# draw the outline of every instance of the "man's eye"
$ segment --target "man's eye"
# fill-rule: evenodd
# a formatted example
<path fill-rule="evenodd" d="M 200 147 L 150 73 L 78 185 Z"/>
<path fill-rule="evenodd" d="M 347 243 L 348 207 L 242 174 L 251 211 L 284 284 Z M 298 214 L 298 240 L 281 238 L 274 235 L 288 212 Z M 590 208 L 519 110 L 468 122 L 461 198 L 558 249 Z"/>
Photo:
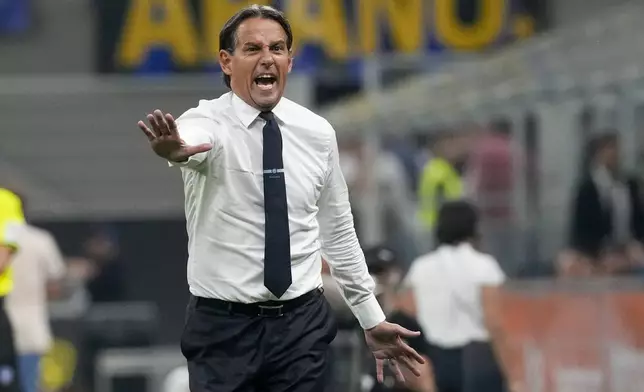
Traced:
<path fill-rule="evenodd" d="M 259 48 L 255 47 L 249 47 L 248 46 L 247 51 L 251 52 L 255 52 L 259 50 Z"/>
<path fill-rule="evenodd" d="M 284 46 L 282 45 L 276 45 L 271 48 L 272 51 L 282 51 L 284 50 Z"/>

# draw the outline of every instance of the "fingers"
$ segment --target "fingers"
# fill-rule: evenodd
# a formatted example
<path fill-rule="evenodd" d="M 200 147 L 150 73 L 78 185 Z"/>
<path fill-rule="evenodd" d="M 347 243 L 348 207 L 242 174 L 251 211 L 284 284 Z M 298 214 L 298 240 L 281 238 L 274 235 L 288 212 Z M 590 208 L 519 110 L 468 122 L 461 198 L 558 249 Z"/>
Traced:
<path fill-rule="evenodd" d="M 158 109 L 154 111 L 154 119 L 155 119 L 161 135 L 164 136 L 169 136 L 171 133 L 168 125 L 165 119 L 165 117 L 162 111 Z"/>
<path fill-rule="evenodd" d="M 401 339 L 399 337 L 398 345 L 398 349 L 403 352 L 399 353 L 403 356 L 406 356 L 412 359 L 418 363 L 420 364 L 424 364 L 425 362 L 424 358 L 415 350 L 411 347 L 405 342 Z"/>
<path fill-rule="evenodd" d="M 384 368 L 384 359 L 376 359 L 376 374 L 378 383 L 383 383 L 384 381 L 383 366 Z"/>
<path fill-rule="evenodd" d="M 178 135 L 178 130 L 177 125 L 173 117 L 170 113 L 166 113 L 165 115 L 165 119 L 168 126 L 168 129 L 171 135 Z"/>
<path fill-rule="evenodd" d="M 188 157 L 192 156 L 199 153 L 206 152 L 212 149 L 213 145 L 205 143 L 207 144 L 203 144 L 195 146 L 188 146 L 184 147 L 184 154 Z"/>
<path fill-rule="evenodd" d="M 396 359 L 390 359 L 388 362 L 390 368 L 394 374 L 396 379 L 401 383 L 405 383 L 405 379 Z"/>
<path fill-rule="evenodd" d="M 161 137 L 162 135 L 161 131 L 160 126 L 157 122 L 155 116 L 152 114 L 148 114 L 146 117 L 152 129 L 152 130 L 156 137 Z"/>
<path fill-rule="evenodd" d="M 155 135 L 147 126 L 143 121 L 139 121 L 137 125 L 142 131 L 145 134 L 149 141 L 153 141 L 156 137 Z"/>
<path fill-rule="evenodd" d="M 406 356 L 402 356 L 397 359 L 402 363 L 403 367 L 404 366 L 411 371 L 414 375 L 418 377 L 421 375 L 421 371 L 417 368 L 417 363 L 413 361 L 410 357 Z"/>
<path fill-rule="evenodd" d="M 412 331 L 405 328 L 399 325 L 396 325 L 396 331 L 400 337 L 415 337 L 420 336 L 421 333 L 418 331 Z"/>
<path fill-rule="evenodd" d="M 176 122 L 173 116 L 168 113 L 164 114 L 161 110 L 156 109 L 152 113 L 147 115 L 146 118 L 151 127 L 146 126 L 145 122 L 141 121 L 138 124 L 139 128 L 143 131 L 146 136 L 151 141 L 158 137 L 169 136 L 178 136 L 178 130 Z"/>

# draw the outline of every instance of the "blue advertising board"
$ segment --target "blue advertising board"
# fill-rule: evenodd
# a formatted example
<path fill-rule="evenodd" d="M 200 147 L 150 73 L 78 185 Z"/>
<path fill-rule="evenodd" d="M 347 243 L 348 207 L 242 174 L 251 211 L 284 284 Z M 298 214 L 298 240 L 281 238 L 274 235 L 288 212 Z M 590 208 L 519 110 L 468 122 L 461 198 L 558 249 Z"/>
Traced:
<path fill-rule="evenodd" d="M 0 0 L 0 35 L 21 33 L 27 31 L 31 24 L 30 4 L 28 0 Z"/>

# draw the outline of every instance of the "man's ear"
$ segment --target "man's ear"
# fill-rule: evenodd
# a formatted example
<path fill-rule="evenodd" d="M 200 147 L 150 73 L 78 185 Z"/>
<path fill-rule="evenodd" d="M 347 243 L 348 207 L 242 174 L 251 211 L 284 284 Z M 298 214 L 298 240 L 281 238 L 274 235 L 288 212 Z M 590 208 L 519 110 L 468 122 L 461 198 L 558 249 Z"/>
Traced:
<path fill-rule="evenodd" d="M 290 73 L 292 69 L 294 59 L 293 52 L 292 50 L 289 50 L 289 54 L 288 69 L 288 73 Z"/>
<path fill-rule="evenodd" d="M 225 50 L 220 50 L 219 55 L 219 63 L 222 70 L 226 75 L 230 76 L 232 73 L 231 65 L 232 59 L 232 54 Z"/>

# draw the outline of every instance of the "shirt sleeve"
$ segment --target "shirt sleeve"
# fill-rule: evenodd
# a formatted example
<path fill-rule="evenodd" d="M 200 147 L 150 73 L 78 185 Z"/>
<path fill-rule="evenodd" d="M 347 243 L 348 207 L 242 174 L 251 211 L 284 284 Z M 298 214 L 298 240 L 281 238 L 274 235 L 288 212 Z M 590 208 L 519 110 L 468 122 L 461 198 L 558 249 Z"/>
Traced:
<path fill-rule="evenodd" d="M 342 295 L 363 328 L 369 330 L 385 320 L 385 316 L 374 294 L 375 282 L 369 274 L 363 253 L 356 234 L 348 194 L 348 189 L 340 168 L 337 142 L 334 131 L 328 156 L 329 162 L 325 184 L 318 202 L 319 211 L 318 218 L 322 251 L 330 267 L 331 273 L 340 287 Z"/>
<path fill-rule="evenodd" d="M 213 145 L 213 149 L 209 151 L 196 154 L 192 156 L 187 160 L 183 162 L 169 162 L 169 166 L 184 167 L 195 169 L 199 169 L 206 161 L 208 157 L 216 148 L 213 128 L 217 126 L 217 122 L 213 118 L 209 117 L 199 108 L 193 108 L 186 112 L 176 120 L 179 135 L 186 145 L 193 146 L 209 143 Z"/>
<path fill-rule="evenodd" d="M 63 260 L 63 257 L 59 248 L 53 236 L 49 233 L 45 233 L 43 239 L 43 249 L 45 268 L 49 280 L 55 280 L 62 279 L 66 273 L 66 266 Z"/>
<path fill-rule="evenodd" d="M 498 263 L 494 258 L 490 256 L 486 256 L 480 266 L 480 283 L 483 285 L 494 286 L 498 286 L 504 283 L 506 279 L 505 275 Z"/>
<path fill-rule="evenodd" d="M 19 233 L 21 228 L 24 224 L 24 215 L 22 209 L 22 204 L 18 196 L 9 191 L 4 189 L 0 189 L 0 245 L 8 247 L 13 250 L 17 250 Z"/>

